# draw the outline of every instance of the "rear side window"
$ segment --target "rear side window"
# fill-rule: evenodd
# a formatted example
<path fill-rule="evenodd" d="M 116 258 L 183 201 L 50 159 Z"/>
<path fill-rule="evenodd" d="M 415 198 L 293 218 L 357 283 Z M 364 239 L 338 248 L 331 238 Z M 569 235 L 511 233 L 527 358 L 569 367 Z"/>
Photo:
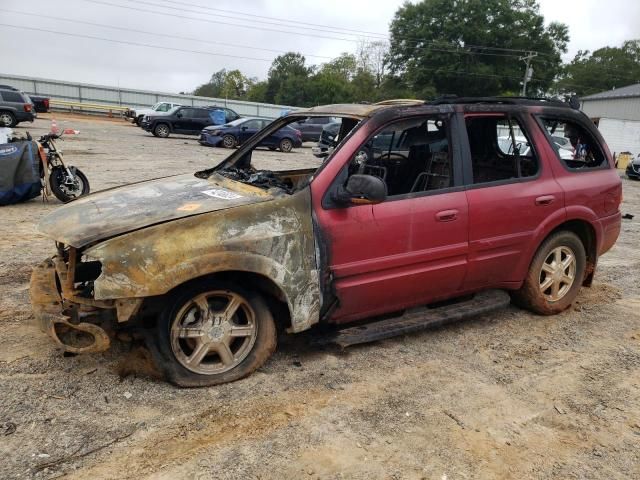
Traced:
<path fill-rule="evenodd" d="M 562 163 L 570 170 L 580 170 L 607 167 L 607 160 L 602 149 L 592 134 L 587 131 L 583 126 L 573 121 L 550 117 L 541 117 L 541 123 L 548 134 L 548 139 L 556 152 Z"/>
<path fill-rule="evenodd" d="M 467 116 L 466 123 L 472 164 L 473 178 L 473 184 L 479 184 L 518 179 L 536 176 L 539 170 L 539 163 L 531 144 L 529 136 L 517 119 L 504 116 Z"/>
<path fill-rule="evenodd" d="M 225 109 L 226 121 L 227 122 L 229 122 L 238 119 L 239 117 L 236 113 L 231 110 Z"/>
<path fill-rule="evenodd" d="M 20 93 L 16 92 L 7 91 L 3 91 L 2 93 L 1 91 L 2 98 L 4 101 L 18 103 L 25 103 L 25 102 Z"/>
<path fill-rule="evenodd" d="M 208 119 L 210 116 L 210 111 L 205 109 L 196 109 L 195 111 L 196 117 L 194 118 Z"/>

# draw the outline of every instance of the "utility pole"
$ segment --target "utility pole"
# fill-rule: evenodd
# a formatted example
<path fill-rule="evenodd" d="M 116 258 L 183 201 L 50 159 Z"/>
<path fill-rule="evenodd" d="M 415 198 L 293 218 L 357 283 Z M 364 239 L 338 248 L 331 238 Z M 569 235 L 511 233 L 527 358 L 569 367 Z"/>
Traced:
<path fill-rule="evenodd" d="M 528 81 L 530 81 L 533 75 L 533 69 L 530 65 L 531 60 L 539 54 L 536 52 L 528 52 L 527 56 L 520 57 L 520 60 L 524 61 L 526 64 L 525 72 L 524 76 L 522 89 L 521 96 L 526 97 L 527 85 Z"/>

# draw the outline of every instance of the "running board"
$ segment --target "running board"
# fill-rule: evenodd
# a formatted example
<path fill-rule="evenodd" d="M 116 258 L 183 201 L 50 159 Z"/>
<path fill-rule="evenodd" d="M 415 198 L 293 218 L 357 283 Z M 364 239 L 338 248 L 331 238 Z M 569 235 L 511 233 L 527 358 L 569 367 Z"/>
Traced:
<path fill-rule="evenodd" d="M 408 310 L 401 316 L 373 322 L 359 326 L 346 328 L 333 333 L 323 339 L 319 343 L 332 343 L 344 348 L 351 345 L 367 343 L 436 327 L 446 324 L 489 313 L 508 306 L 510 302 L 510 296 L 504 290 L 488 290 L 474 295 L 472 298 L 434 308 L 421 307 Z"/>

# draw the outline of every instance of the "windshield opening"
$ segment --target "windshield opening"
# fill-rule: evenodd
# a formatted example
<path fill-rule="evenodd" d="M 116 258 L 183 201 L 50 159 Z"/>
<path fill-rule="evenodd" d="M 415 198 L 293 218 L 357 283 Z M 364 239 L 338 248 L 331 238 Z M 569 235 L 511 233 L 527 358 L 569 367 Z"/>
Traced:
<path fill-rule="evenodd" d="M 305 187 L 319 168 L 329 159 L 338 146 L 361 120 L 350 118 L 338 118 L 328 114 L 308 117 L 294 116 L 274 120 L 259 118 L 242 118 L 214 128 L 210 127 L 201 134 L 200 143 L 207 146 L 241 148 L 216 167 L 195 174 L 199 177 L 206 178 L 215 173 L 230 179 L 268 190 L 275 189 L 287 194 L 293 193 Z"/>

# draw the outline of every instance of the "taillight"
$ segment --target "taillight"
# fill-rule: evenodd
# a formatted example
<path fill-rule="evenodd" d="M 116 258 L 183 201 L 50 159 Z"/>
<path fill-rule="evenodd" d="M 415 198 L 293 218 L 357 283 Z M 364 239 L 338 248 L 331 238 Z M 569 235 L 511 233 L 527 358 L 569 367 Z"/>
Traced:
<path fill-rule="evenodd" d="M 30 104 L 25 104 L 24 107 L 24 111 L 27 112 L 31 112 L 32 110 L 32 105 Z"/>
<path fill-rule="evenodd" d="M 49 99 L 47 98 L 46 97 L 43 101 L 44 104 L 46 109 L 48 110 L 49 108 Z"/>

